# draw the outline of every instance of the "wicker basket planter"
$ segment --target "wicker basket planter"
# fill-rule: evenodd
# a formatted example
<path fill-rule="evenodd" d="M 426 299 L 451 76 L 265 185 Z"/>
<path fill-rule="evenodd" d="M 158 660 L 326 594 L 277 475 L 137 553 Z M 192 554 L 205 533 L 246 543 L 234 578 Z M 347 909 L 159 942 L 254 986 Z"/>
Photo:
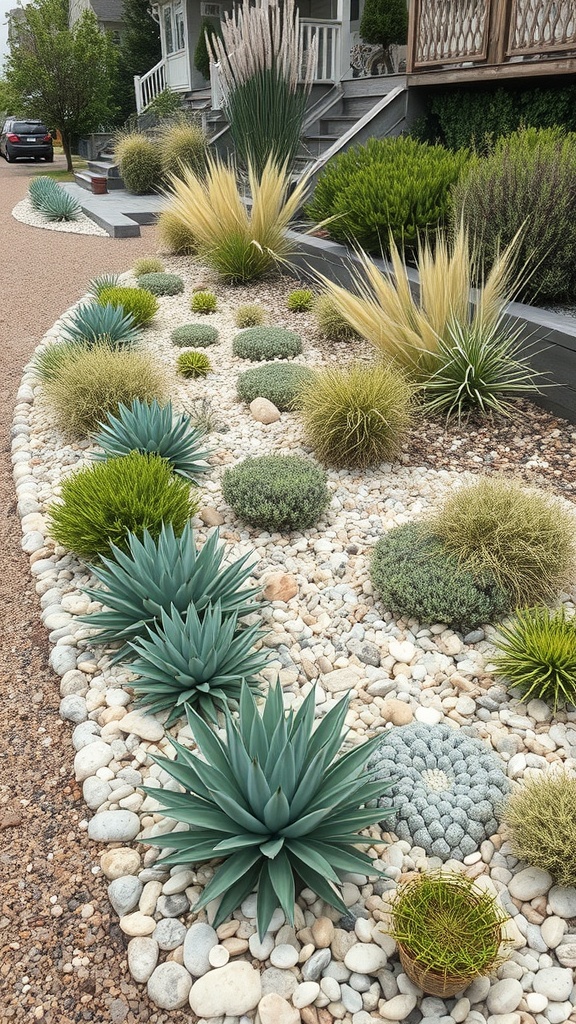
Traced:
<path fill-rule="evenodd" d="M 478 975 L 461 976 L 447 975 L 431 968 L 426 969 L 414 959 L 412 952 L 399 942 L 398 946 L 400 959 L 404 972 L 420 989 L 427 994 L 444 998 L 452 997 L 457 993 L 464 990 Z"/>

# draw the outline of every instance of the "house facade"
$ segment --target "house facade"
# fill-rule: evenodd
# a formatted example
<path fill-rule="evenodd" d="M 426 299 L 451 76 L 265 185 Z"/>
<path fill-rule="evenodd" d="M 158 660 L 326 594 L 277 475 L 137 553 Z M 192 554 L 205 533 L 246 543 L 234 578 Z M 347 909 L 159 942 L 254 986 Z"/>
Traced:
<path fill-rule="evenodd" d="M 70 0 L 69 9 L 69 24 L 71 28 L 85 10 L 91 11 L 95 14 L 101 31 L 110 33 L 114 42 L 119 45 L 124 29 L 122 12 L 123 0 Z"/>

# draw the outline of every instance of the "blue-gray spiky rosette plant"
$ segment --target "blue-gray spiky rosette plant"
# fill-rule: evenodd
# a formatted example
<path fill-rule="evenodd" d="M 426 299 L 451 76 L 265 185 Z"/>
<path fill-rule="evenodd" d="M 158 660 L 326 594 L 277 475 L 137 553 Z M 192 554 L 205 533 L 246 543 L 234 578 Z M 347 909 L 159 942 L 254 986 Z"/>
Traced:
<path fill-rule="evenodd" d="M 278 904 L 293 924 L 297 879 L 342 913 L 347 912 L 337 888 L 344 873 L 379 874 L 369 857 L 356 847 L 372 843 L 358 831 L 386 817 L 391 810 L 365 806 L 385 793 L 390 784 L 374 780 L 366 764 L 380 740 L 379 736 L 336 757 L 343 743 L 343 730 L 349 699 L 341 699 L 315 726 L 315 688 L 310 691 L 298 711 L 285 712 L 280 684 L 270 687 L 261 716 L 249 687 L 243 685 L 237 719 L 225 710 L 225 742 L 192 710 L 187 708 L 188 722 L 201 756 L 171 739 L 177 758 L 154 757 L 155 761 L 184 788 L 182 793 L 144 789 L 161 801 L 164 814 L 189 828 L 153 839 L 154 845 L 173 851 L 160 862 L 165 866 L 200 863 L 217 859 L 222 861 L 196 906 L 197 910 L 219 897 L 220 901 L 213 923 L 217 928 L 255 888 L 257 892 L 257 926 L 261 939 Z"/>

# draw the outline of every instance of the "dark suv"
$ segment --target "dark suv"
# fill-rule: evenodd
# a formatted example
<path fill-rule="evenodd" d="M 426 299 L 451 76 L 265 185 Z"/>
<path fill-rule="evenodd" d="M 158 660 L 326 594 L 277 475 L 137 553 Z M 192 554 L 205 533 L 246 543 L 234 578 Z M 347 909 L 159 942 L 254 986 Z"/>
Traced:
<path fill-rule="evenodd" d="M 37 160 L 43 158 L 48 162 L 53 162 L 53 139 L 46 127 L 41 121 L 25 120 L 19 120 L 12 118 L 5 121 L 0 138 L 0 152 L 9 163 L 20 157 L 33 158 Z"/>

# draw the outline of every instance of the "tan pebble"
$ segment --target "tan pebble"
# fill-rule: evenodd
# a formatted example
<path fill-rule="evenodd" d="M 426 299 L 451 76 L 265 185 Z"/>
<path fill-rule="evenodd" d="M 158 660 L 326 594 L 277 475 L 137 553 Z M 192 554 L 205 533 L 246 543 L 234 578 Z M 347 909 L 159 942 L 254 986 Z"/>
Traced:
<path fill-rule="evenodd" d="M 170 951 L 167 955 L 166 959 L 184 965 L 184 946 L 182 945 L 175 949 Z"/>
<path fill-rule="evenodd" d="M 150 935 L 155 930 L 156 922 L 154 918 L 143 914 L 138 911 L 120 918 L 119 923 L 121 930 L 126 934 L 132 936 L 139 936 Z"/>
<path fill-rule="evenodd" d="M 234 937 L 231 937 L 223 940 L 222 945 L 228 952 L 232 956 L 236 956 L 245 952 L 248 948 L 248 940 Z"/>
<path fill-rule="evenodd" d="M 296 578 L 290 574 L 281 572 L 277 572 L 268 575 L 264 581 L 264 588 L 263 595 L 266 600 L 271 601 L 276 601 L 287 602 L 298 594 L 298 584 Z"/>
<path fill-rule="evenodd" d="M 300 1013 L 302 1024 L 318 1024 L 319 1020 L 318 1016 L 318 1012 L 314 1006 L 308 1006 L 301 1009 Z"/>
<path fill-rule="evenodd" d="M 299 963 L 304 963 L 308 960 L 315 950 L 315 947 L 313 943 L 310 943 L 303 946 L 299 954 Z"/>
<path fill-rule="evenodd" d="M 211 507 L 205 507 L 199 511 L 199 517 L 206 526 L 213 527 L 219 526 L 223 524 L 225 520 L 219 511 Z"/>
<path fill-rule="evenodd" d="M 327 917 L 320 917 L 313 924 L 311 930 L 313 941 L 317 948 L 326 948 L 330 946 L 334 936 L 334 923 Z"/>
<path fill-rule="evenodd" d="M 403 725 L 411 723 L 414 717 L 412 710 L 408 704 L 403 701 L 393 698 L 385 701 L 380 710 L 380 716 L 384 722 L 391 722 L 395 725 Z"/>
<path fill-rule="evenodd" d="M 100 858 L 100 866 L 105 876 L 111 881 L 124 875 L 137 874 L 140 868 L 141 862 L 139 852 L 130 848 L 117 848 L 104 852 Z"/>
<path fill-rule="evenodd" d="M 216 930 L 217 935 L 220 940 L 222 940 L 229 938 L 235 935 L 240 925 L 240 921 L 236 920 L 232 920 L 221 925 Z"/>
<path fill-rule="evenodd" d="M 250 412 L 254 420 L 265 425 L 271 424 L 281 419 L 281 414 L 277 407 L 266 398 L 259 397 L 253 400 L 249 406 Z"/>
<path fill-rule="evenodd" d="M 297 937 L 300 942 L 304 945 L 313 944 L 315 945 L 313 936 L 312 931 L 310 927 L 306 927 L 297 931 Z"/>

